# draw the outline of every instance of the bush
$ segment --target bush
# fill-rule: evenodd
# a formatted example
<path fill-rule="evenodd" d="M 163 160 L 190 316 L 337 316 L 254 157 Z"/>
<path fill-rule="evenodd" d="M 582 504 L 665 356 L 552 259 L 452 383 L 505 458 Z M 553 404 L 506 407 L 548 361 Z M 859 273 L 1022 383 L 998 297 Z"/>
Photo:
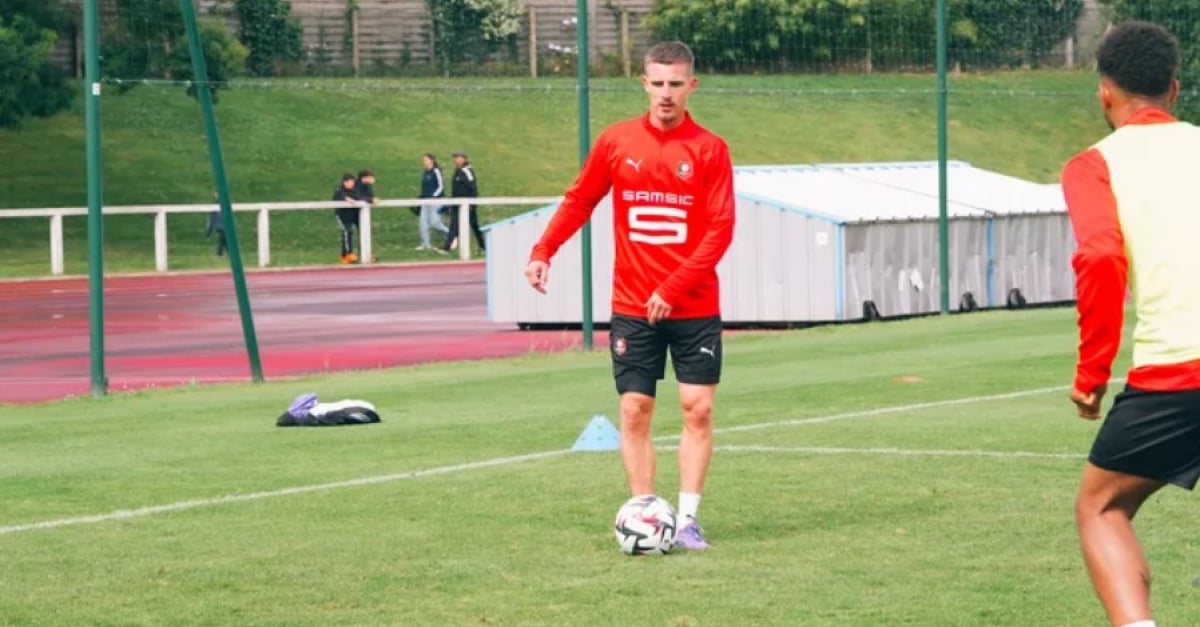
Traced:
<path fill-rule="evenodd" d="M 1052 49 L 1072 34 L 1083 7 L 1083 0 L 974 0 L 958 3 L 953 14 L 959 27 L 965 22 L 973 26 L 976 36 L 961 52 L 962 56 L 973 57 L 974 64 L 989 67 L 1038 67 L 1044 64 Z"/>
<path fill-rule="evenodd" d="M 433 45 L 436 56 L 447 71 L 453 65 L 465 62 L 476 63 L 483 62 L 496 52 L 507 49 L 514 58 L 516 37 L 520 30 L 522 10 L 518 0 L 427 0 L 432 22 Z"/>
<path fill-rule="evenodd" d="M 116 19 L 101 20 L 101 70 L 105 78 L 138 80 L 152 78 L 174 78 L 169 74 L 168 61 L 172 46 L 178 42 L 184 31 L 180 6 L 178 0 L 112 0 L 111 9 L 116 15 Z M 130 88 L 132 84 L 124 82 L 120 85 L 122 91 Z"/>
<path fill-rule="evenodd" d="M 28 117 L 48 117 L 67 108 L 71 102 L 72 94 L 61 71 L 51 65 L 49 59 L 57 38 L 53 30 L 41 27 L 30 17 L 18 14 L 9 18 L 0 15 L 0 127 L 15 127 Z"/>
<path fill-rule="evenodd" d="M 293 67 L 304 61 L 303 27 L 299 18 L 291 13 L 291 6 L 289 0 L 217 0 L 212 9 L 213 14 L 236 18 L 238 25 L 238 38 L 249 50 L 246 66 L 247 73 L 252 76 L 265 77 L 286 74 L 286 68 Z"/>
<path fill-rule="evenodd" d="M 198 25 L 211 93 L 215 102 L 221 84 L 243 74 L 249 53 L 248 48 L 236 39 L 220 20 L 201 20 Z M 168 63 L 172 75 L 179 76 L 193 76 L 192 62 L 185 33 L 176 43 Z M 197 97 L 196 84 L 189 84 L 186 91 L 189 96 Z"/>
<path fill-rule="evenodd" d="M 107 79 L 119 79 L 119 91 L 127 91 L 144 79 L 190 80 L 192 76 L 189 48 L 180 5 L 176 0 L 116 0 L 117 19 L 108 22 L 102 36 L 102 72 Z M 209 81 L 223 82 L 244 74 L 249 50 L 233 36 L 220 19 L 202 19 L 198 24 L 202 47 L 204 51 Z M 186 93 L 196 96 L 194 85 L 189 84 Z M 220 85 L 213 85 L 214 96 Z"/>
<path fill-rule="evenodd" d="M 928 68 L 936 61 L 936 0 L 714 0 L 702 3 L 685 0 L 657 0 L 645 23 L 660 39 L 680 39 L 692 46 L 702 67 L 717 70 L 791 70 L 799 68 L 841 69 L 854 67 L 877 68 Z M 953 63 L 978 67 L 1038 65 L 1053 47 L 1071 34 L 1082 7 L 1082 0 L 950 0 L 948 9 L 949 31 L 948 49 Z"/>

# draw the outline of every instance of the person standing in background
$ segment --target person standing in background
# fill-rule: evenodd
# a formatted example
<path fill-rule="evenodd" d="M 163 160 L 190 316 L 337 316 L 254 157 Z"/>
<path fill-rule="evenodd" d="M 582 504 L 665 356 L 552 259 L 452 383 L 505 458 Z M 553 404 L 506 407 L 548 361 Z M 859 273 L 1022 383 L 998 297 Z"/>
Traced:
<path fill-rule="evenodd" d="M 359 227 L 359 221 L 360 207 L 356 205 L 360 201 L 356 177 L 352 174 L 343 174 L 340 186 L 335 189 L 332 197 L 333 201 L 342 201 L 356 204 L 352 206 L 340 206 L 334 211 L 341 229 L 341 263 L 350 264 L 358 261 L 353 240 L 354 235 L 353 231 Z"/>
<path fill-rule="evenodd" d="M 359 199 L 373 206 L 377 204 L 378 200 L 375 193 L 374 185 L 376 181 L 375 177 L 371 169 L 364 169 L 360 171 L 356 181 L 355 188 Z"/>

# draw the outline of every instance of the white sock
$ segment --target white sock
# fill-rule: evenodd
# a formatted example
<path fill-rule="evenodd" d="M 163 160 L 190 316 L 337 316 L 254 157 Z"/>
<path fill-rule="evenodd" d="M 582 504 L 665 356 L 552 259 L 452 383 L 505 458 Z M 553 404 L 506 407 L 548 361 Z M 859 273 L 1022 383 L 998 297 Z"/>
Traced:
<path fill-rule="evenodd" d="M 679 492 L 678 516 L 682 518 L 684 517 L 688 518 L 695 519 L 697 514 L 699 504 L 701 499 L 701 495 L 696 493 L 691 493 Z"/>
<path fill-rule="evenodd" d="M 1126 624 L 1124 627 L 1156 627 L 1156 622 L 1153 620 L 1144 620 Z"/>

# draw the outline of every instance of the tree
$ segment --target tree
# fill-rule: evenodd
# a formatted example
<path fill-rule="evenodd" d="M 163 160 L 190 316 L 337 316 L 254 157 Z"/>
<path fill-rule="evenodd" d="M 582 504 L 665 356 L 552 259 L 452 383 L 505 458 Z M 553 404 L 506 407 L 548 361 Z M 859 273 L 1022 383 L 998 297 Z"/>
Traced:
<path fill-rule="evenodd" d="M 116 13 L 116 20 L 102 20 L 101 47 L 101 70 L 106 78 L 129 79 L 172 78 L 167 68 L 172 49 L 182 38 L 184 31 L 181 9 L 178 0 L 108 0 L 112 7 L 105 13 Z M 134 83 L 122 82 L 121 90 L 130 89 Z"/>
<path fill-rule="evenodd" d="M 518 0 L 426 0 L 432 19 L 432 30 L 435 54 L 445 66 L 466 61 L 481 62 L 505 45 L 513 43 L 520 29 L 522 11 Z"/>
<path fill-rule="evenodd" d="M 113 0 L 118 19 L 108 21 L 108 26 L 102 34 L 101 71 L 107 79 L 120 79 L 120 91 L 129 90 L 143 79 L 189 80 L 191 76 L 190 54 L 180 5 L 177 0 Z M 205 52 L 210 81 L 226 81 L 244 73 L 248 49 L 236 40 L 220 20 L 202 20 L 199 25 L 202 47 Z M 195 96 L 194 87 L 189 84 L 187 93 Z M 214 92 L 221 85 L 213 85 Z"/>
<path fill-rule="evenodd" d="M 1180 41 L 1181 63 L 1180 75 L 1181 93 L 1174 112 L 1182 119 L 1200 123 L 1200 38 L 1200 0 L 1101 0 L 1101 4 L 1109 18 L 1116 23 L 1134 19 L 1155 22 L 1168 29 Z"/>
<path fill-rule="evenodd" d="M 702 3 L 691 0 L 656 0 L 646 24 L 661 39 L 680 39 L 692 45 L 702 66 L 718 70 L 790 70 L 802 67 L 828 69 L 930 67 L 936 55 L 936 4 L 934 0 L 712 0 Z M 948 5 L 948 49 L 951 59 L 959 64 L 988 67 L 1040 64 L 1051 49 L 1072 33 L 1084 0 L 949 0 Z"/>
<path fill-rule="evenodd" d="M 220 0 L 214 9 L 214 14 L 235 16 L 239 24 L 237 37 L 250 51 L 245 65 L 249 75 L 256 76 L 273 76 L 281 74 L 284 66 L 301 62 L 304 57 L 303 28 L 299 18 L 291 13 L 291 6 L 289 0 Z"/>
<path fill-rule="evenodd" d="M 50 59 L 57 37 L 55 30 L 40 25 L 38 18 L 46 19 L 45 14 L 8 14 L 9 7 L 5 6 L 5 11 L 0 14 L 0 127 L 15 127 L 28 117 L 48 117 L 70 106 L 72 95 L 61 70 L 51 64 Z"/>
<path fill-rule="evenodd" d="M 975 0 L 970 2 L 962 2 L 956 13 L 973 25 L 976 36 L 968 53 L 977 64 L 988 66 L 1014 66 L 1037 67 L 1043 64 L 1052 49 L 1072 34 L 1083 7 L 1083 0 Z"/>
<path fill-rule="evenodd" d="M 201 20 L 198 25 L 210 89 L 215 104 L 217 97 L 217 91 L 222 84 L 241 74 L 250 51 L 230 33 L 219 20 Z M 193 76 L 191 55 L 185 39 L 178 42 L 168 62 L 168 67 L 174 76 Z M 197 97 L 196 84 L 190 83 L 186 91 L 189 96 Z"/>

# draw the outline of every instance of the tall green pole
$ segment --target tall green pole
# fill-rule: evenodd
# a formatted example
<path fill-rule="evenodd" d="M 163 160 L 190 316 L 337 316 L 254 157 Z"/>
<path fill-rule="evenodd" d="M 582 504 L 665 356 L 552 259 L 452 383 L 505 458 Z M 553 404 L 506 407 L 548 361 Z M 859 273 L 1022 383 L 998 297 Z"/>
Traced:
<path fill-rule="evenodd" d="M 86 164 L 88 207 L 88 246 L 91 389 L 94 396 L 106 395 L 108 382 L 105 371 L 103 268 L 103 218 L 100 115 L 99 26 L 98 0 L 85 0 L 83 6 L 84 16 L 86 136 Z"/>
<path fill-rule="evenodd" d="M 940 310 L 942 314 L 949 314 L 950 286 L 947 163 L 948 156 L 947 127 L 947 7 L 946 0 L 937 0 L 937 125 L 939 225 L 938 229 L 939 247 Z"/>
<path fill-rule="evenodd" d="M 588 0 L 577 0 L 577 79 L 579 159 L 581 167 L 586 160 L 590 149 L 589 72 Z M 588 351 L 593 349 L 594 322 L 593 318 L 592 251 L 591 223 L 590 219 L 581 229 L 582 247 L 583 323 L 583 348 Z"/>
<path fill-rule="evenodd" d="M 202 110 L 203 124 L 217 190 L 222 220 L 226 229 L 229 257 L 242 324 L 245 344 L 247 349 L 253 381 L 260 383 L 263 379 L 260 357 L 244 273 L 244 268 L 229 196 L 228 184 L 208 80 L 207 70 L 201 42 L 193 0 L 181 0 L 182 9 L 189 46 L 196 91 Z"/>

